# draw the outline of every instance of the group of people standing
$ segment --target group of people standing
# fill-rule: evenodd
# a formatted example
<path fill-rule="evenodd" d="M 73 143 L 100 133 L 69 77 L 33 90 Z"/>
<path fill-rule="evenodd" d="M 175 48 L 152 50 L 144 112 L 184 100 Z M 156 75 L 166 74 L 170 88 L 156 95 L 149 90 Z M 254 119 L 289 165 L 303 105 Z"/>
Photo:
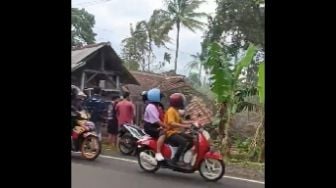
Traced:
<path fill-rule="evenodd" d="M 93 94 L 87 98 L 85 94 L 80 91 L 75 94 L 72 93 L 72 112 L 80 111 L 84 109 L 88 111 L 90 115 L 90 119 L 95 125 L 95 129 L 101 142 L 102 139 L 102 128 L 104 124 L 107 124 L 107 129 L 109 137 L 109 141 L 112 148 L 116 149 L 117 144 L 117 140 L 118 130 L 121 125 L 125 123 L 133 123 L 135 115 L 135 108 L 134 104 L 130 101 L 128 92 L 124 92 L 122 98 L 119 96 L 115 96 L 110 99 L 104 98 L 102 95 L 102 90 L 99 86 L 93 89 Z"/>
<path fill-rule="evenodd" d="M 99 138 L 101 139 L 101 135 L 102 133 L 101 129 L 104 124 L 107 124 L 108 139 L 110 144 L 113 149 L 115 149 L 117 145 L 117 139 L 119 128 L 122 124 L 127 123 L 134 123 L 135 113 L 135 108 L 134 104 L 130 100 L 128 92 L 124 92 L 122 99 L 118 96 L 112 96 L 111 100 L 107 100 L 103 99 L 101 94 L 102 90 L 98 87 L 93 89 L 93 95 L 87 99 L 86 105 L 88 110 L 92 115 L 92 120 L 96 125 L 96 130 Z"/>
<path fill-rule="evenodd" d="M 108 139 L 111 145 L 112 149 L 116 149 L 117 147 L 117 140 L 119 128 L 122 124 L 128 123 L 133 124 L 134 122 L 136 112 L 135 111 L 135 105 L 130 101 L 129 94 L 128 92 L 124 92 L 122 100 L 118 97 L 113 97 L 111 102 L 109 102 L 107 109 L 105 112 L 103 116 L 107 125 Z"/>

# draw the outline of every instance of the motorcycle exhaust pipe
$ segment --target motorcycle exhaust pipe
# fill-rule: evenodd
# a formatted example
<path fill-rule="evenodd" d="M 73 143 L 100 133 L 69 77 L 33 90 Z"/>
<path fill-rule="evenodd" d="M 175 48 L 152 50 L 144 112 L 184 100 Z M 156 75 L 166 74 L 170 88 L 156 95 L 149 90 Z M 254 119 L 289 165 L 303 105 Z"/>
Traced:
<path fill-rule="evenodd" d="M 146 153 L 142 152 L 140 154 L 140 158 L 145 161 L 154 166 L 158 165 L 157 164 L 157 160 L 153 157 Z"/>

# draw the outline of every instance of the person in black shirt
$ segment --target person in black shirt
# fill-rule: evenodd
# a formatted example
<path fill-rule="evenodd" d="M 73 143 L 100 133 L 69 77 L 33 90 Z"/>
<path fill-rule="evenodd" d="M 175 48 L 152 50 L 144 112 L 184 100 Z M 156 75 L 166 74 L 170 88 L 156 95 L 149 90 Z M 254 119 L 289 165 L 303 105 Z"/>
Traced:
<path fill-rule="evenodd" d="M 107 123 L 108 139 L 112 147 L 112 149 L 116 149 L 117 144 L 118 128 L 118 121 L 116 115 L 116 111 L 115 107 L 118 102 L 119 102 L 120 98 L 118 97 L 113 97 L 111 102 L 108 104 L 107 109 L 105 113 L 105 116 Z"/>

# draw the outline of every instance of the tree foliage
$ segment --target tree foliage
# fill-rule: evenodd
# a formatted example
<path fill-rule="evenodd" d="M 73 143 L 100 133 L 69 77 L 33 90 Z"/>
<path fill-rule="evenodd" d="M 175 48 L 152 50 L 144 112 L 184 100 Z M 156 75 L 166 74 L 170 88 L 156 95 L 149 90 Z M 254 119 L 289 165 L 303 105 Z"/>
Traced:
<path fill-rule="evenodd" d="M 233 41 L 237 46 L 242 41 L 254 43 L 256 45 L 260 45 L 264 47 L 264 7 L 264 1 L 248 0 L 217 0 L 217 5 L 216 14 L 214 18 L 209 17 L 209 29 L 206 34 L 206 38 L 211 42 L 215 41 L 220 42 L 223 38 L 223 34 L 227 33 L 233 36 Z"/>
<path fill-rule="evenodd" d="M 95 37 L 97 35 L 93 32 L 93 28 L 95 24 L 95 19 L 93 15 L 89 13 L 84 9 L 72 8 L 72 18 L 71 39 L 71 45 L 74 46 L 82 46 L 88 44 L 93 44 L 95 41 Z"/>
<path fill-rule="evenodd" d="M 194 88 L 199 88 L 201 85 L 201 81 L 197 73 L 191 73 L 193 72 L 189 73 L 188 78 L 188 79 L 191 83 Z"/>
<path fill-rule="evenodd" d="M 205 13 L 195 12 L 195 10 L 205 1 L 197 0 L 165 0 L 165 7 L 166 8 L 154 11 L 160 15 L 160 19 L 162 24 L 162 34 L 166 34 L 173 29 L 175 25 L 177 30 L 176 41 L 175 57 L 174 64 L 174 70 L 176 74 L 179 48 L 179 37 L 181 26 L 183 26 L 192 31 L 195 32 L 196 29 L 202 29 L 205 24 L 197 19 L 206 15 Z"/>
<path fill-rule="evenodd" d="M 124 60 L 126 65 L 131 69 L 137 69 L 140 67 L 142 71 L 150 71 L 150 65 L 154 62 L 152 61 L 155 57 L 153 50 L 153 45 L 159 47 L 166 46 L 166 43 L 170 41 L 170 39 L 167 32 L 163 31 L 166 29 L 163 24 L 165 21 L 165 16 L 161 16 L 162 12 L 158 11 L 154 11 L 152 15 L 148 21 L 143 20 L 136 23 L 135 29 L 131 24 L 130 29 L 130 37 L 126 38 L 122 41 L 123 52 L 122 56 Z"/>
<path fill-rule="evenodd" d="M 257 75 L 259 63 L 263 61 L 264 51 L 263 53 L 264 43 L 264 6 L 264 0 L 217 0 L 217 7 L 215 17 L 208 17 L 208 28 L 204 35 L 204 39 L 202 43 L 202 50 L 201 59 L 203 60 L 207 58 L 208 47 L 211 43 L 216 42 L 220 43 L 226 55 L 227 60 L 236 63 L 247 49 L 248 45 L 250 42 L 254 43 L 257 47 L 258 52 L 248 67 L 244 68 L 243 72 L 247 82 L 254 86 L 257 86 Z"/>

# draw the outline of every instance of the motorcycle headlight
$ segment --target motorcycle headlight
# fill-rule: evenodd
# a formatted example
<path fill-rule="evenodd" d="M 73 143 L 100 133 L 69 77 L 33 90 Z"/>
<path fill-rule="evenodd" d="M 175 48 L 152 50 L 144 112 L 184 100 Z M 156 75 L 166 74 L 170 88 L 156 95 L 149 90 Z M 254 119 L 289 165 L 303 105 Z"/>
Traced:
<path fill-rule="evenodd" d="M 209 131 L 203 130 L 202 133 L 206 140 L 209 141 L 210 139 L 210 134 L 207 132 Z"/>

